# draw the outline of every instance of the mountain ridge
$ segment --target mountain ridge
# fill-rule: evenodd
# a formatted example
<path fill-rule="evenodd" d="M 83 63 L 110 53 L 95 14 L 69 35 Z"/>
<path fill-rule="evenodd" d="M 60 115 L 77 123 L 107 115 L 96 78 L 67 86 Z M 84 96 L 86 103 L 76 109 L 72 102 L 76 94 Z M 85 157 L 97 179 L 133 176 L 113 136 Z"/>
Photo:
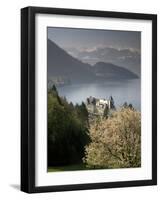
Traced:
<path fill-rule="evenodd" d="M 98 80 L 100 81 L 102 77 L 104 82 L 107 79 L 113 79 L 115 80 L 120 79 L 131 79 L 138 78 L 138 76 L 132 72 L 122 67 L 112 64 L 113 63 L 98 62 L 94 65 L 93 66 L 87 63 L 85 63 L 76 58 L 72 56 L 67 52 L 52 41 L 52 40 L 48 39 L 47 42 L 47 57 L 48 77 L 64 77 L 64 76 L 69 78 L 69 81 L 70 79 L 72 83 L 85 83 L 94 82 Z"/>
<path fill-rule="evenodd" d="M 113 64 L 114 63 L 102 62 L 98 62 L 94 65 L 93 66 L 94 70 L 96 74 L 97 75 L 103 77 L 113 79 L 111 78 L 127 79 L 128 76 L 130 79 L 134 79 L 139 78 L 138 75 L 135 74 L 129 70 L 117 65 Z"/>

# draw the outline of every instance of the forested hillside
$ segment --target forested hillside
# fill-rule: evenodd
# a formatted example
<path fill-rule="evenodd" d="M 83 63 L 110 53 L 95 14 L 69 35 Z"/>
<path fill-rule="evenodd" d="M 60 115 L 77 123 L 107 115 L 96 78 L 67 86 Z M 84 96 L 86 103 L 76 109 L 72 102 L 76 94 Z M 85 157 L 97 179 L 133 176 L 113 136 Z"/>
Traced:
<path fill-rule="evenodd" d="M 74 106 L 72 103 L 68 103 L 65 98 L 59 97 L 58 93 L 54 85 L 48 92 L 48 166 L 58 166 L 65 165 L 74 164 L 82 162 L 82 158 L 84 157 L 84 148 L 90 141 L 88 133 L 88 113 L 85 104 L 77 105 Z"/>

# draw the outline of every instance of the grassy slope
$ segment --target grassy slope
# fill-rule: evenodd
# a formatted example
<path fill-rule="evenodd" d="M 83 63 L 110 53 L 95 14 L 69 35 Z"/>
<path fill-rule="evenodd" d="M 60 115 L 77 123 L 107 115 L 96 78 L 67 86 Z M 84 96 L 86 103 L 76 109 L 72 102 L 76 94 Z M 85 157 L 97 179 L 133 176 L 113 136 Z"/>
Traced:
<path fill-rule="evenodd" d="M 70 171 L 74 171 L 79 170 L 77 171 L 82 170 L 93 170 L 104 169 L 108 169 L 106 168 L 94 168 L 96 169 L 92 168 L 87 168 L 85 164 L 81 163 L 82 164 L 77 164 L 65 166 L 58 166 L 52 167 L 48 167 L 48 172 L 55 172 Z"/>
<path fill-rule="evenodd" d="M 77 164 L 73 165 L 63 166 L 58 167 L 60 166 L 56 167 L 48 167 L 48 172 L 55 172 L 64 171 L 68 171 L 83 170 L 87 170 L 90 168 L 85 168 L 87 167 L 83 164 Z"/>

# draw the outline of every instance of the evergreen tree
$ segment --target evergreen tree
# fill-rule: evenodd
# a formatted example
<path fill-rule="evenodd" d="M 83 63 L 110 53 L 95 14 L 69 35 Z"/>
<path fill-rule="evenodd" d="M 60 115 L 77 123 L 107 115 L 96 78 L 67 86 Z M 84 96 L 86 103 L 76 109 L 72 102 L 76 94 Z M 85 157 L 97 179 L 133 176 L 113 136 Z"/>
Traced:
<path fill-rule="evenodd" d="M 132 104 L 130 103 L 128 107 L 133 110 L 134 108 Z"/>
<path fill-rule="evenodd" d="M 128 108 L 133 110 L 134 108 L 132 104 L 131 103 L 129 104 L 126 102 L 125 102 L 122 107 L 124 108 Z"/>
<path fill-rule="evenodd" d="M 128 106 L 127 102 L 126 101 L 123 105 L 123 108 L 127 108 Z"/>
<path fill-rule="evenodd" d="M 52 91 L 58 93 L 55 85 L 53 83 L 52 90 Z"/>
<path fill-rule="evenodd" d="M 112 96 L 110 96 L 110 107 L 111 109 L 115 109 L 115 107 L 114 100 Z"/>

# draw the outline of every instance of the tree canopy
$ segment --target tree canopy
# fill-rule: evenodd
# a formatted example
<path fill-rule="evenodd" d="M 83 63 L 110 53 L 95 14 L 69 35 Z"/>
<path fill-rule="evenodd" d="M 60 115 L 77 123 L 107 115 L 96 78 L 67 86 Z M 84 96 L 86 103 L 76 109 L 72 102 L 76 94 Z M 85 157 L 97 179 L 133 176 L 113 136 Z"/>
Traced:
<path fill-rule="evenodd" d="M 93 168 L 116 168 L 141 167 L 141 117 L 140 113 L 128 107 L 126 108 L 122 108 L 118 111 L 115 111 L 112 116 L 107 119 L 103 118 L 103 119 L 92 124 L 90 128 L 90 133 L 91 143 L 86 146 L 84 161 L 88 167 Z"/>
<path fill-rule="evenodd" d="M 88 129 L 88 113 L 84 104 L 75 106 L 71 103 L 68 103 L 66 99 L 59 97 L 56 87 L 53 86 L 51 90 L 48 91 L 48 166 L 65 165 L 75 163 L 82 161 L 82 157 L 84 156 L 84 146 L 88 144 L 89 140 Z"/>

